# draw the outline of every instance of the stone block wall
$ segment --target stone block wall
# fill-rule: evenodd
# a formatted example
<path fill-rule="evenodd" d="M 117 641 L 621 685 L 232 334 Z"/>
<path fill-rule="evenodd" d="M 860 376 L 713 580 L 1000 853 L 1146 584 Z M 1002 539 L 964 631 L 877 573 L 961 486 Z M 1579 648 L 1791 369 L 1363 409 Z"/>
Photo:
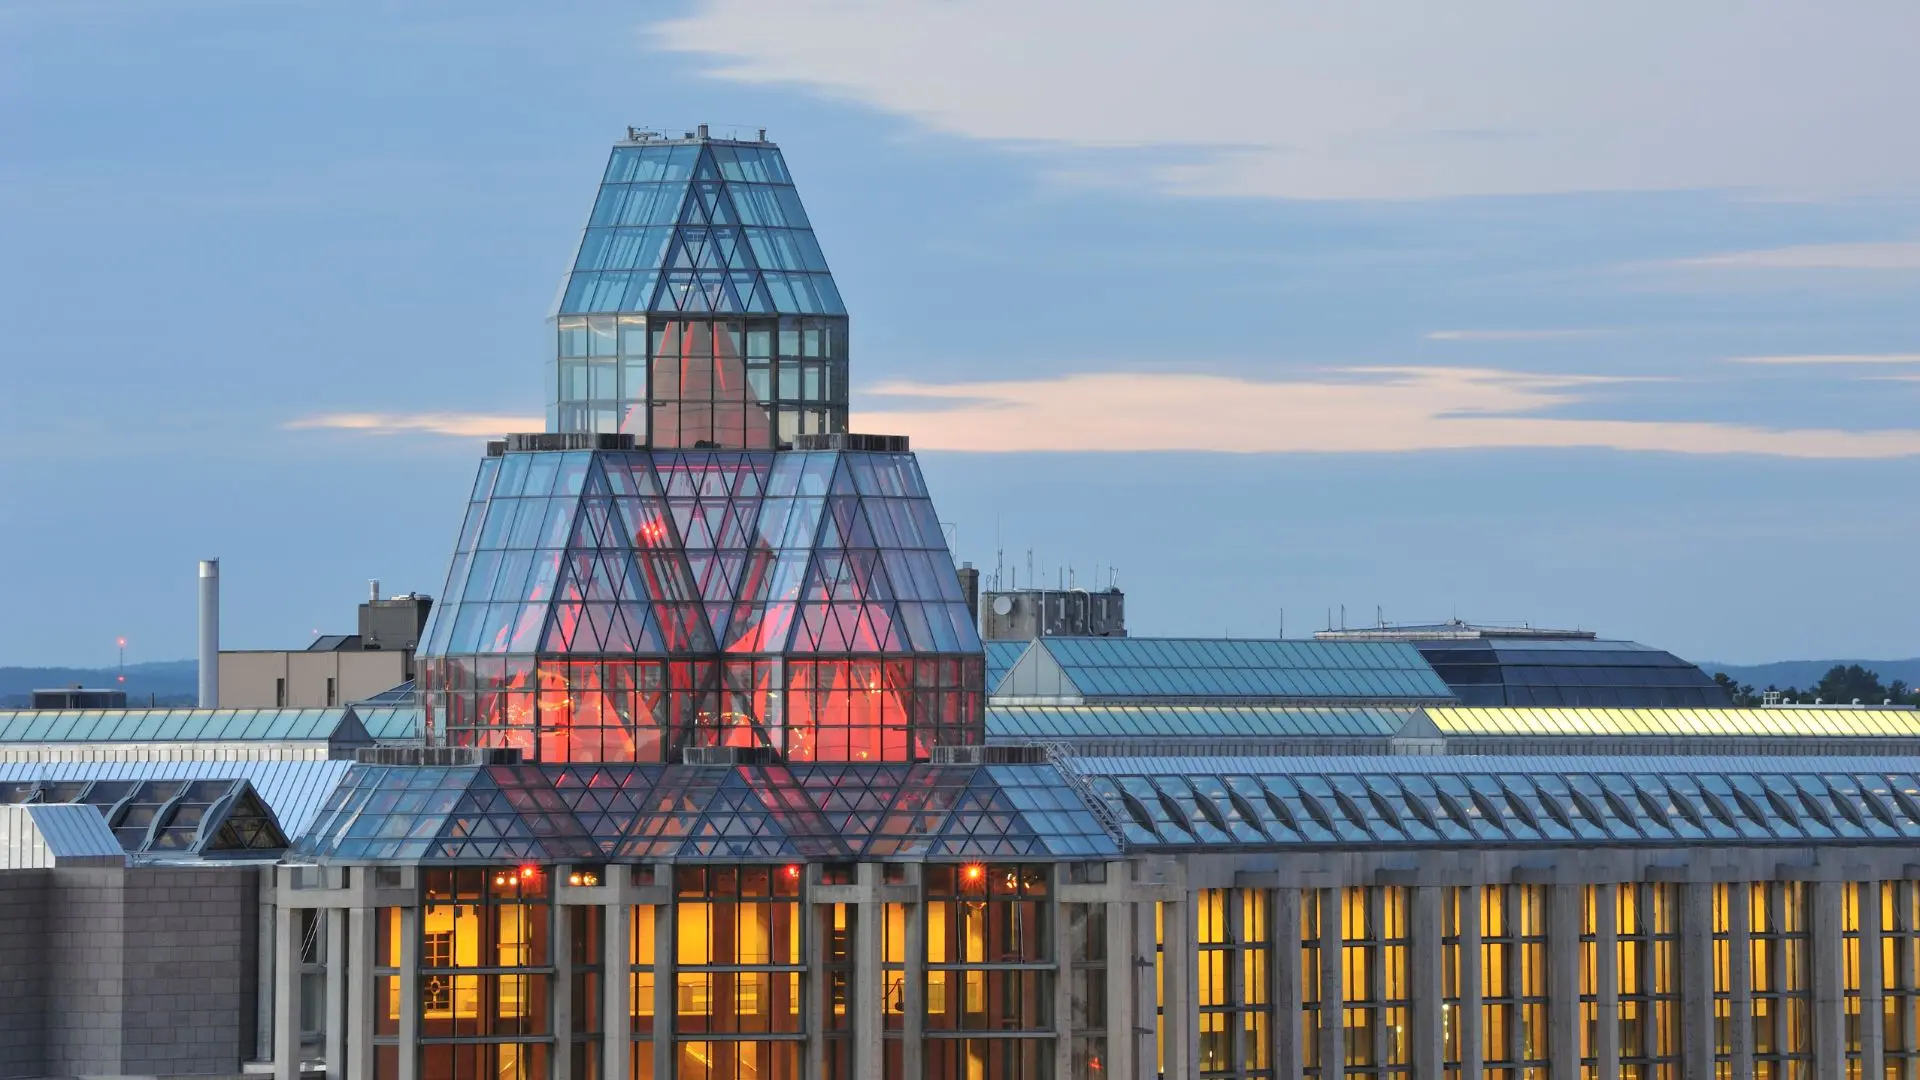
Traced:
<path fill-rule="evenodd" d="M 0 1078 L 35 1077 L 47 1075 L 45 1051 L 46 1015 L 46 913 L 51 870 L 11 870 L 0 873 Z"/>

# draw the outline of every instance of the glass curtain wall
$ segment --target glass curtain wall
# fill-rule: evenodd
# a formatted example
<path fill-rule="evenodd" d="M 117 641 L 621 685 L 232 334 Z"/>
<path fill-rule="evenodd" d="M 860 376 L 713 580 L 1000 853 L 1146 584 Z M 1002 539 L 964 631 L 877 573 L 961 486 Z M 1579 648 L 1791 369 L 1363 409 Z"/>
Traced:
<path fill-rule="evenodd" d="M 1078 904 L 1063 905 L 1067 922 L 1066 945 L 1071 961 L 1069 988 L 1072 1080 L 1103 1080 L 1107 1075 L 1107 911 L 1104 903 Z"/>
<path fill-rule="evenodd" d="M 601 1020 L 604 997 L 604 908 L 583 905 L 565 908 L 565 915 L 568 921 L 568 948 L 570 963 L 572 1080 L 600 1080 L 604 1030 Z"/>
<path fill-rule="evenodd" d="M 836 903 L 819 907 L 816 914 L 820 922 L 823 990 L 820 997 L 821 1009 L 818 1025 L 824 1044 L 822 1080 L 852 1080 L 852 1022 L 857 992 L 854 985 L 854 922 L 858 913 L 855 905 Z"/>
<path fill-rule="evenodd" d="M 1749 885 L 1749 944 L 1752 996 L 1752 1024 L 1755 1077 L 1759 1080 L 1799 1080 L 1812 1074 L 1812 1039 L 1807 888 L 1803 882 L 1764 882 Z"/>
<path fill-rule="evenodd" d="M 543 1080 L 548 1075 L 554 1040 L 549 1014 L 550 984 L 555 972 L 551 948 L 551 912 L 546 871 L 534 868 L 466 869 L 424 871 L 425 894 L 420 919 L 419 1030 L 420 1080 Z"/>
<path fill-rule="evenodd" d="M 1616 888 L 1616 962 L 1619 1008 L 1619 1050 L 1623 1080 L 1679 1080 L 1681 1064 L 1678 887 L 1669 883 L 1623 883 Z"/>
<path fill-rule="evenodd" d="M 803 1043 L 801 981 L 804 968 L 799 866 L 676 867 L 675 874 L 676 910 L 676 1080 L 800 1080 Z"/>
<path fill-rule="evenodd" d="M 1342 914 L 1345 1074 L 1351 1076 L 1407 1075 L 1411 1068 L 1409 1056 L 1409 945 L 1406 889 L 1397 887 L 1349 888 L 1342 891 Z"/>
<path fill-rule="evenodd" d="M 930 1080 L 1051 1080 L 1053 1073 L 1053 1002 L 1056 971 L 1048 867 L 972 863 L 959 866 L 927 866 L 925 870 L 926 970 L 925 1076 Z"/>
<path fill-rule="evenodd" d="M 1527 1080 L 1544 1075 L 1548 1065 L 1546 891 L 1542 886 L 1502 885 L 1483 888 L 1481 899 L 1481 946 L 1483 1075 L 1488 1080 Z"/>
<path fill-rule="evenodd" d="M 1259 889 L 1203 889 L 1195 895 L 1198 935 L 1197 956 L 1198 1044 L 1201 1074 L 1210 1077 L 1267 1077 L 1272 1075 L 1269 1032 L 1271 952 L 1267 892 Z"/>
<path fill-rule="evenodd" d="M 1920 881 L 1892 881 L 1880 883 L 1883 1008 L 1883 1037 L 1888 1080 L 1920 1080 Z"/>

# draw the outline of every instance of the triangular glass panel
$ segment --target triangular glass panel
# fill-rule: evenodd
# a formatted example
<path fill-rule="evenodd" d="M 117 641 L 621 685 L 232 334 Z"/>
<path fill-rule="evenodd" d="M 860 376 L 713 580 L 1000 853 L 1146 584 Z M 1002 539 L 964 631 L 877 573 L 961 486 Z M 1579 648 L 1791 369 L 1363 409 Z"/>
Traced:
<path fill-rule="evenodd" d="M 840 461 L 840 467 L 836 470 L 829 494 L 837 496 L 842 495 L 857 495 L 857 488 L 844 462 Z"/>
<path fill-rule="evenodd" d="M 709 217 L 704 207 L 703 200 L 696 196 L 686 199 L 680 221 L 683 226 L 690 225 L 706 226 L 709 222 Z"/>
<path fill-rule="evenodd" d="M 712 148 L 702 145 L 693 173 L 694 182 L 711 181 L 716 182 L 722 180 L 722 174 L 713 156 Z"/>

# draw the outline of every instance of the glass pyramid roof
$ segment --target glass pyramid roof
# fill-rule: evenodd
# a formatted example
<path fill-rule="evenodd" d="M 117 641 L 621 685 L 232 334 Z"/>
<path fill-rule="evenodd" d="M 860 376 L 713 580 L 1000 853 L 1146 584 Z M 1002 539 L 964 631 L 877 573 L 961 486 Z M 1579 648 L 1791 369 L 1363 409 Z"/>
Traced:
<path fill-rule="evenodd" d="M 1119 854 L 1115 841 L 1052 765 L 823 765 L 718 767 L 622 765 L 512 766 L 449 768 L 355 766 L 296 849 L 307 857 L 346 860 L 415 860 L 449 862 L 717 859 L 736 860 L 966 859 L 1015 857 L 1100 858 Z"/>
<path fill-rule="evenodd" d="M 701 139 L 622 144 L 614 148 L 578 253 L 561 295 L 557 313 L 737 313 L 845 315 L 845 309 L 779 149 L 771 143 L 713 141 Z"/>

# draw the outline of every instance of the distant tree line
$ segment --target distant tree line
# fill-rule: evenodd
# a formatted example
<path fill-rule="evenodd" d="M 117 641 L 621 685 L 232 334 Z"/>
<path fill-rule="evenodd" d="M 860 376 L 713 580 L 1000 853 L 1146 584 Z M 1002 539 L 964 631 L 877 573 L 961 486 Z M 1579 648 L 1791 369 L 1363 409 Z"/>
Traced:
<path fill-rule="evenodd" d="M 1723 672 L 1714 674 L 1714 680 L 1728 692 L 1735 706 L 1758 706 L 1764 704 L 1768 694 L 1778 693 L 1780 702 L 1791 704 L 1851 704 L 1857 700 L 1863 704 L 1880 704 L 1890 700 L 1893 704 L 1920 706 L 1920 691 L 1899 679 L 1883 685 L 1877 673 L 1856 664 L 1833 666 L 1814 687 L 1804 690 L 1792 687 L 1783 689 L 1770 685 L 1758 692 L 1750 685 L 1740 684 Z"/>

